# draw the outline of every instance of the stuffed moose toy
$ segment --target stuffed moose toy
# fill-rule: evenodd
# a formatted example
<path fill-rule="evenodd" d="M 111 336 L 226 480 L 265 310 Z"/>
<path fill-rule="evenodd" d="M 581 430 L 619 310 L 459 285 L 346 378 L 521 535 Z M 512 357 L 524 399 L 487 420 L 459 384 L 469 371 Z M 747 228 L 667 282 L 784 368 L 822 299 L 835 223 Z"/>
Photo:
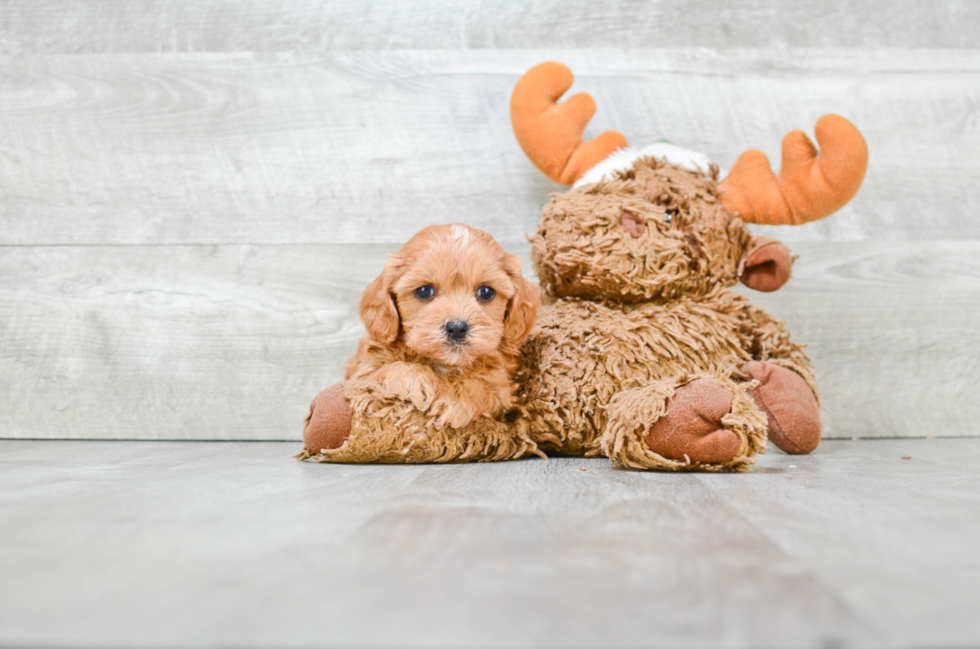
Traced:
<path fill-rule="evenodd" d="M 797 225 L 829 216 L 854 197 L 864 178 L 868 154 L 864 138 L 850 122 L 836 115 L 824 115 L 814 127 L 819 151 L 800 130 L 783 138 L 781 171 L 774 175 L 763 152 L 744 152 L 724 179 L 706 157 L 663 142 L 633 150 L 620 132 L 607 131 L 585 143 L 581 134 L 596 110 L 592 97 L 582 93 L 557 103 L 573 82 L 571 70 L 553 61 L 534 67 L 517 82 L 510 103 L 515 137 L 531 161 L 552 180 L 573 187 L 546 203 L 530 252 L 544 304 L 537 312 L 539 296 L 520 275 L 519 264 L 482 232 L 462 225 L 427 227 L 390 260 L 384 273 L 362 297 L 361 312 L 368 333 L 349 365 L 344 383 L 324 390 L 314 401 L 304 429 L 305 450 L 297 457 L 322 461 L 402 463 L 514 459 L 529 455 L 608 456 L 616 466 L 634 469 L 725 471 L 746 469 L 769 440 L 787 453 L 808 453 L 817 447 L 821 433 L 818 392 L 810 362 L 801 345 L 793 342 L 783 323 L 729 289 L 739 281 L 758 291 L 776 291 L 789 279 L 793 258 L 779 241 L 752 235 L 743 223 Z M 476 245 L 496 284 L 475 289 L 479 300 L 492 293 L 498 298 L 496 346 L 466 361 L 434 360 L 422 353 L 416 329 L 424 318 L 413 311 L 410 274 L 426 264 L 423 250 L 435 250 L 444 261 Z M 474 386 L 497 386 L 500 399 L 483 398 L 465 417 L 450 400 L 472 401 Z M 448 340 L 458 333 L 455 320 L 446 325 Z"/>

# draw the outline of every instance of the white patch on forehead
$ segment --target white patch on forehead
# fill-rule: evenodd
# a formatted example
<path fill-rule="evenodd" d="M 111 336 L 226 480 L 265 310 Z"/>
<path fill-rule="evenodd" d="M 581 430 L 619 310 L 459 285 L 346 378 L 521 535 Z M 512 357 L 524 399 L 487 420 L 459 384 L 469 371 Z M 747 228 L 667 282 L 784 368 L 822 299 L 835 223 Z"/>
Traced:
<path fill-rule="evenodd" d="M 443 230 L 439 235 L 431 240 L 426 250 L 427 253 L 436 246 L 448 244 L 449 248 L 443 250 L 443 254 L 449 254 L 458 264 L 467 253 L 468 244 L 477 239 L 475 232 L 467 226 L 456 224 L 451 226 L 448 231 Z"/>
<path fill-rule="evenodd" d="M 467 227 L 460 225 L 453 225 L 451 230 L 453 238 L 460 243 L 460 245 L 465 247 L 472 237 L 472 233 Z"/>

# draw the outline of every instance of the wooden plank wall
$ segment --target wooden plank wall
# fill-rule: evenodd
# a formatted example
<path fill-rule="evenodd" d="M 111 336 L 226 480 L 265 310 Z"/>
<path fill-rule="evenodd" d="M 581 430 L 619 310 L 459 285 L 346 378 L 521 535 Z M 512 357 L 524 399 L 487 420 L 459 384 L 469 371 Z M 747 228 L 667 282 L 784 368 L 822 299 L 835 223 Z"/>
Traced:
<path fill-rule="evenodd" d="M 980 4 L 964 1 L 660 2 L 496 1 L 324 2 L 310 0 L 129 2 L 24 0 L 0 4 L 0 438 L 296 439 L 310 398 L 336 379 L 362 331 L 355 312 L 358 293 L 379 271 L 386 254 L 425 224 L 462 221 L 489 231 L 515 253 L 524 254 L 544 200 L 560 187 L 541 177 L 518 149 L 507 122 L 509 89 L 525 70 L 544 59 L 563 60 L 577 73 L 576 89 L 592 92 L 600 108 L 587 135 L 613 127 L 639 145 L 662 138 L 709 153 L 724 168 L 746 148 L 761 148 L 777 161 L 781 136 L 832 111 L 848 116 L 865 132 L 873 157 L 864 188 L 853 202 L 832 219 L 793 229 L 755 228 L 788 242 L 800 256 L 792 283 L 776 294 L 752 296 L 809 343 L 824 394 L 825 437 L 964 436 L 977 435 L 980 332 Z"/>

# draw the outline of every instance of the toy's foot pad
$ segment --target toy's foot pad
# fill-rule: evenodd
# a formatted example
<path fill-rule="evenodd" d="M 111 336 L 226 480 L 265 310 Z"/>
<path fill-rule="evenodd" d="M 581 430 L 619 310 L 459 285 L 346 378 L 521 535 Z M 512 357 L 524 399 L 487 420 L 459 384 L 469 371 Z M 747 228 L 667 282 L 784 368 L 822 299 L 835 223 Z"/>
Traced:
<path fill-rule="evenodd" d="M 303 435 L 304 439 L 304 446 L 308 452 L 316 454 L 322 450 L 339 448 L 349 436 L 351 429 L 351 411 L 348 399 L 344 394 L 342 385 L 338 384 L 327 388 L 317 395 L 311 404 L 310 410 L 305 422 Z"/>
<path fill-rule="evenodd" d="M 732 411 L 732 394 L 718 382 L 709 378 L 701 378 L 679 387 L 668 401 L 666 413 L 651 426 L 645 440 L 651 450 L 665 458 L 681 461 L 687 460 L 703 463 L 724 463 L 733 459 L 740 452 L 741 442 L 737 434 L 723 427 L 721 419 Z"/>
<path fill-rule="evenodd" d="M 750 396 L 759 408 L 768 416 L 768 437 L 777 447 L 790 454 L 805 454 L 814 450 L 820 442 L 822 429 L 816 397 L 803 378 L 794 371 L 771 363 L 754 361 L 747 364 L 744 369 L 752 378 L 760 381 L 760 385 L 750 391 Z"/>

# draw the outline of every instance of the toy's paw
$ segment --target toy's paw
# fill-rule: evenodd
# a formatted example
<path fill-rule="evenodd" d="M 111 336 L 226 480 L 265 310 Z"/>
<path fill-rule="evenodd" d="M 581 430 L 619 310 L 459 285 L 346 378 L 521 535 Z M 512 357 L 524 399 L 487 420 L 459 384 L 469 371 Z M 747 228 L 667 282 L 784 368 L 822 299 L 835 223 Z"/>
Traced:
<path fill-rule="evenodd" d="M 327 388 L 317 395 L 311 404 L 310 411 L 305 420 L 303 436 L 305 450 L 315 454 L 322 450 L 339 448 L 345 441 L 351 432 L 351 411 L 349 401 L 344 394 L 342 385 L 338 384 Z"/>
<path fill-rule="evenodd" d="M 652 451 L 668 459 L 706 463 L 724 463 L 730 461 L 740 452 L 741 440 L 735 433 L 723 427 L 721 419 L 732 411 L 732 394 L 718 382 L 709 378 L 702 378 L 678 387 L 668 401 L 665 414 L 650 426 L 645 441 Z"/>
<path fill-rule="evenodd" d="M 803 378 L 794 371 L 771 363 L 752 361 L 745 366 L 745 370 L 752 378 L 760 381 L 760 385 L 750 390 L 750 395 L 758 407 L 768 416 L 768 436 L 779 449 L 791 454 L 804 454 L 813 451 L 820 442 L 822 429 L 816 397 Z"/>

